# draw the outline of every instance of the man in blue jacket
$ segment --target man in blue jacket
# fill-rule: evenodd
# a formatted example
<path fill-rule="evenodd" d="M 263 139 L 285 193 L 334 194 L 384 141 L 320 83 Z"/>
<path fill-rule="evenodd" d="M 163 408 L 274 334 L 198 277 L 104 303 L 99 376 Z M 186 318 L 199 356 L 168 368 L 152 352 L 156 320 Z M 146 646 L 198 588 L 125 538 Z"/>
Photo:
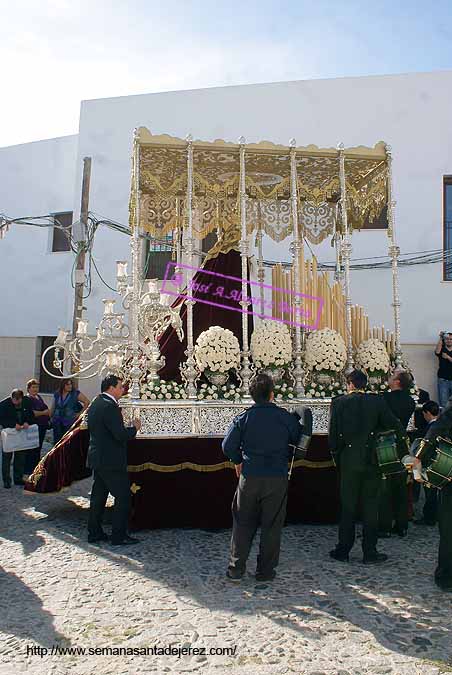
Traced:
<path fill-rule="evenodd" d="M 274 394 L 272 378 L 262 373 L 251 382 L 250 393 L 256 404 L 235 418 L 222 443 L 223 452 L 236 466 L 236 471 L 239 481 L 232 505 L 233 525 L 230 560 L 226 576 L 233 580 L 241 580 L 246 570 L 246 563 L 257 528 L 261 527 L 260 543 L 256 574 L 256 581 L 270 581 L 274 579 L 279 559 L 282 526 L 285 520 L 288 484 L 288 462 L 292 452 L 291 445 L 297 445 L 302 431 L 296 417 L 273 403 Z"/>

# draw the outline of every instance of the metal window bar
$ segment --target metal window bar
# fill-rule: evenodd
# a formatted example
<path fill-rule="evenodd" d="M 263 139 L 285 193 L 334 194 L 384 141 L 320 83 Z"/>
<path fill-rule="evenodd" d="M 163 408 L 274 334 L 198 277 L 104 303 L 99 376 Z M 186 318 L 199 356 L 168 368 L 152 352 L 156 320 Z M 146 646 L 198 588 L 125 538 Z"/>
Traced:
<path fill-rule="evenodd" d="M 147 242 L 147 251 L 144 276 L 147 280 L 152 278 L 162 280 L 164 277 L 167 264 L 172 260 L 173 244 L 173 234 L 171 233 L 164 236 L 163 235 L 159 241 L 152 240 Z"/>

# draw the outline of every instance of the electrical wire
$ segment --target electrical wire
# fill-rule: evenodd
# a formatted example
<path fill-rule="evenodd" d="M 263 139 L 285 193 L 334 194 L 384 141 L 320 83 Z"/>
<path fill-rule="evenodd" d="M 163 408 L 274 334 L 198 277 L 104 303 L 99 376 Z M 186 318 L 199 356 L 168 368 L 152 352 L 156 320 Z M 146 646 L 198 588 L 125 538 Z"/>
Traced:
<path fill-rule="evenodd" d="M 71 285 L 75 288 L 75 272 L 80 255 L 85 254 L 87 260 L 84 284 L 85 289 L 83 297 L 85 299 L 92 293 L 92 267 L 101 281 L 109 290 L 116 291 L 105 280 L 100 272 L 92 254 L 96 232 L 101 225 L 125 235 L 131 236 L 132 232 L 129 226 L 91 211 L 84 226 L 79 219 L 67 226 L 62 225 L 52 213 L 38 216 L 26 216 L 18 218 L 9 218 L 4 214 L 0 214 L 0 235 L 9 229 L 9 225 L 14 224 L 46 228 L 50 227 L 62 230 L 68 238 L 70 249 L 74 254 L 74 259 L 71 272 Z M 398 259 L 398 267 L 443 263 L 447 275 L 452 271 L 452 250 L 434 249 L 401 254 Z M 391 257 L 384 255 L 351 259 L 350 269 L 358 271 L 363 270 L 387 269 L 392 267 Z M 141 238 L 162 246 L 163 250 L 172 250 L 168 240 L 153 236 L 145 232 L 140 232 Z M 322 262 L 318 261 L 318 269 L 324 271 L 336 271 L 336 262 Z M 85 239 L 76 241 L 73 237 L 73 230 L 78 224 L 84 227 Z M 280 262 L 285 268 L 291 266 L 291 262 L 284 262 L 265 259 L 263 263 L 267 268 Z M 148 272 L 152 250 L 149 246 L 145 263 L 145 279 Z M 310 243 L 306 240 L 307 246 L 314 256 Z M 207 254 L 200 251 L 199 254 L 204 258 Z"/>

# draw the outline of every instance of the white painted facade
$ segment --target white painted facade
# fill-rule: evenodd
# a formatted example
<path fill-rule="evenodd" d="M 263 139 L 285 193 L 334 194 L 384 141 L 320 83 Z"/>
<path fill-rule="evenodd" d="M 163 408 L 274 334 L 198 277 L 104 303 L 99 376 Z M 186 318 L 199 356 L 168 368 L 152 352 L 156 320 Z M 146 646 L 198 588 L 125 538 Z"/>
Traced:
<path fill-rule="evenodd" d="M 286 144 L 294 136 L 300 146 L 312 143 L 329 148 L 342 141 L 346 146 L 373 145 L 381 139 L 392 146 L 396 210 L 396 239 L 403 253 L 442 248 L 442 178 L 452 174 L 452 71 L 433 73 L 321 80 L 218 88 L 84 101 L 81 105 L 79 135 L 0 150 L 0 211 L 15 216 L 74 209 L 74 220 L 79 216 L 82 165 L 84 156 L 92 157 L 90 209 L 97 214 L 127 224 L 133 127 L 146 126 L 155 134 L 166 133 L 181 137 L 190 132 L 195 138 L 236 140 L 242 134 L 250 143 L 264 139 Z M 72 258 L 70 253 L 48 253 L 48 233 L 25 227 L 10 232 L 0 243 L 0 272 L 3 289 L 13 285 L 7 280 L 15 273 L 14 294 L 2 294 L 0 336 L 54 335 L 59 325 L 71 326 L 72 292 L 69 281 Z M 442 281 L 442 265 L 434 264 L 400 269 L 402 336 L 419 382 L 436 396 L 433 348 L 439 329 L 452 328 L 452 284 Z M 391 270 L 352 272 L 352 302 L 364 305 L 373 325 L 392 327 Z M 98 230 L 93 252 L 102 275 L 109 285 L 115 286 L 115 260 L 128 257 L 128 237 L 104 228 Z M 382 255 L 388 251 L 385 231 L 362 231 L 353 235 L 353 258 Z M 92 294 L 85 304 L 92 327 L 100 317 L 102 299 L 113 294 L 95 277 Z M 287 258 L 287 246 L 266 241 L 265 256 L 274 259 Z M 328 241 L 314 250 L 321 261 L 334 259 Z M 28 312 L 18 312 L 15 298 L 27 298 Z"/>

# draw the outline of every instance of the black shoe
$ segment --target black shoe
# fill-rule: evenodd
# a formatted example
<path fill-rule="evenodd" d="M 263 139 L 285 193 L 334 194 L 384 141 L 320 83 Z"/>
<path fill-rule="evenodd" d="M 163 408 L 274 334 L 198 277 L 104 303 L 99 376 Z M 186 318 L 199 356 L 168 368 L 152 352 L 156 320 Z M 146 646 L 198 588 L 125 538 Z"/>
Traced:
<path fill-rule="evenodd" d="M 5 481 L 4 484 L 4 488 L 9 489 L 11 488 L 11 481 Z"/>
<path fill-rule="evenodd" d="M 25 480 L 24 482 L 21 478 L 19 481 L 15 480 L 14 483 L 16 486 L 24 486 L 25 484 Z"/>
<path fill-rule="evenodd" d="M 122 539 L 120 540 L 116 540 L 112 539 L 111 541 L 111 545 L 116 546 L 124 546 L 133 545 L 141 542 L 140 541 L 140 540 L 131 537 L 127 535 Z"/>
<path fill-rule="evenodd" d="M 102 532 L 98 534 L 88 534 L 88 543 L 96 543 L 102 541 L 106 541 L 110 538 L 109 537 L 105 532 Z"/>
<path fill-rule="evenodd" d="M 391 536 L 391 532 L 389 531 L 379 531 L 378 534 L 378 538 L 390 538 Z"/>
<path fill-rule="evenodd" d="M 330 551 L 330 557 L 338 561 L 343 562 L 348 562 L 349 558 L 348 554 L 343 553 L 338 550 L 337 548 Z"/>
<path fill-rule="evenodd" d="M 363 564 L 380 564 L 386 561 L 387 561 L 388 557 L 386 554 L 380 553 L 376 553 L 370 556 L 364 556 L 363 559 Z"/>
<path fill-rule="evenodd" d="M 276 576 L 276 572 L 274 570 L 272 573 L 266 574 L 256 572 L 255 577 L 256 581 L 259 582 L 270 582 L 274 580 Z"/>
<path fill-rule="evenodd" d="M 228 568 L 226 572 L 226 576 L 229 580 L 234 581 L 239 581 L 243 578 L 244 574 L 244 572 L 229 568 Z"/>
<path fill-rule="evenodd" d="M 435 526 L 437 522 L 433 521 L 429 521 L 424 519 L 426 518 L 418 518 L 420 519 L 412 520 L 413 524 L 417 525 L 426 526 Z"/>

